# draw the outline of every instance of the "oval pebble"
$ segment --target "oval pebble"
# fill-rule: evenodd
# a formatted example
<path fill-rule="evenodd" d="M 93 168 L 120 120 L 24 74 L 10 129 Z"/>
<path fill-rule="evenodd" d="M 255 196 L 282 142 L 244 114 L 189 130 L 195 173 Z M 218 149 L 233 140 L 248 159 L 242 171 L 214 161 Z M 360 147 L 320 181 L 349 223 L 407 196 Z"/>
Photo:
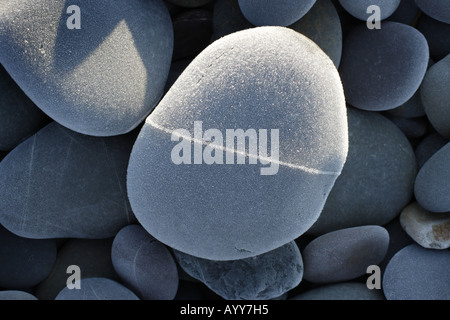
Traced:
<path fill-rule="evenodd" d="M 402 131 L 393 123 L 381 114 L 349 108 L 348 113 L 349 137 L 349 153 L 343 170 L 332 189 L 328 197 L 320 217 L 307 233 L 318 235 L 335 230 L 362 225 L 384 225 L 399 215 L 401 211 L 410 201 L 413 195 L 414 182 L 417 173 L 415 155 L 410 143 Z"/>
<path fill-rule="evenodd" d="M 304 280 L 314 283 L 331 283 L 351 280 L 366 274 L 367 268 L 371 265 L 376 265 L 383 260 L 388 248 L 389 242 L 389 234 L 385 228 L 378 226 L 360 226 L 356 227 L 343 229 L 327 233 L 316 238 L 309 243 L 302 252 L 304 264 Z"/>
<path fill-rule="evenodd" d="M 24 291 L 14 290 L 3 290 L 5 291 L 0 291 L 0 300 L 39 300 L 32 294 Z"/>
<path fill-rule="evenodd" d="M 423 208 L 432 212 L 446 212 L 450 211 L 450 165 L 450 142 L 449 142 L 432 156 L 421 168 L 418 173 L 415 181 L 414 192 L 416 200 Z"/>
<path fill-rule="evenodd" d="M 343 283 L 330 284 L 322 285 L 318 287 L 311 289 L 296 295 L 289 298 L 289 300 L 385 300 L 383 293 L 379 290 L 372 290 L 368 289 L 366 283 L 350 282 L 341 282 Z"/>
<path fill-rule="evenodd" d="M 434 64 L 427 72 L 422 83 L 420 91 L 422 103 L 423 103 L 425 112 L 430 122 L 436 131 L 449 140 L 450 140 L 450 93 L 448 89 L 450 86 L 450 54 L 443 59 Z"/>
<path fill-rule="evenodd" d="M 25 94 L 0 64 L 0 150 L 9 151 L 50 122 L 48 118 Z"/>
<path fill-rule="evenodd" d="M 400 222 L 403 228 L 408 234 L 412 238 L 420 245 L 425 248 L 436 249 L 446 249 L 450 247 L 450 212 L 442 213 L 432 213 L 424 209 L 418 204 L 418 203 L 413 202 L 403 210 L 400 216 Z"/>
<path fill-rule="evenodd" d="M 428 135 L 422 139 L 415 149 L 415 153 L 417 161 L 418 169 L 419 169 L 439 150 L 449 142 L 449 141 L 436 132 L 433 132 Z"/>
<path fill-rule="evenodd" d="M 55 264 L 49 276 L 47 277 L 35 287 L 35 295 L 40 300 L 54 300 L 60 291 L 66 287 L 68 278 L 71 274 L 67 272 L 69 266 L 75 265 L 80 268 L 80 277 L 81 281 L 87 278 L 96 278 L 101 277 L 117 281 L 120 279 L 114 269 L 111 258 L 111 250 L 113 238 L 105 239 L 68 239 L 59 249 L 57 255 Z"/>
<path fill-rule="evenodd" d="M 242 259 L 230 261 L 216 261 L 203 259 L 188 255 L 178 251 L 174 251 L 176 259 L 181 266 L 188 274 L 204 283 L 207 287 L 226 300 L 265 300 L 278 298 L 297 286 L 301 282 L 303 274 L 303 263 L 301 254 L 295 242 L 291 242 L 283 246 L 258 256 Z"/>
<path fill-rule="evenodd" d="M 387 18 L 394 13 L 399 6 L 401 0 L 339 0 L 339 2 L 346 11 L 356 18 L 365 21 L 373 14 L 372 11 L 367 12 L 369 7 L 372 5 L 377 5 L 380 9 L 380 19 L 383 20 Z"/>
<path fill-rule="evenodd" d="M 363 110 L 376 111 L 382 111 L 395 108 L 407 102 L 419 88 L 427 69 L 429 58 L 429 49 L 425 37 L 413 27 L 395 22 L 385 21 L 380 29 L 370 30 L 364 25 L 357 25 L 348 33 L 344 39 L 342 58 L 339 68 L 347 101 L 352 106 Z"/>
<path fill-rule="evenodd" d="M 56 261 L 57 249 L 55 240 L 45 239 L 30 239 L 21 237 L 12 233 L 1 225 L 0 226 L 0 287 L 8 289 L 23 289 L 33 287 L 46 278 L 50 273 Z"/>
<path fill-rule="evenodd" d="M 55 300 L 139 300 L 139 298 L 130 290 L 121 284 L 111 279 L 98 277 L 99 278 L 89 278 L 83 279 L 80 283 L 80 289 L 70 289 L 67 287 L 61 290 L 55 298 Z"/>
<path fill-rule="evenodd" d="M 126 171 L 130 152 L 136 136 L 136 132 L 116 137 L 92 137 L 74 132 L 56 123 L 52 122 L 11 151 L 0 164 L 0 174 L 2 181 L 0 188 L 0 196 L 2 203 L 0 210 L 0 222 L 11 231 L 21 236 L 31 238 L 105 238 L 114 236 L 122 227 L 135 220 L 129 204 L 126 192 Z"/>
<path fill-rule="evenodd" d="M 417 244 L 411 244 L 395 254 L 388 264 L 384 273 L 382 284 L 384 294 L 388 300 L 450 300 L 450 274 L 449 270 L 450 260 L 450 250 L 437 250 L 424 248 Z"/>
<path fill-rule="evenodd" d="M 436 0 L 432 1 L 428 0 L 415 0 L 418 7 L 427 15 L 438 21 L 445 23 L 450 24 L 450 3 L 446 0 Z"/>
<path fill-rule="evenodd" d="M 285 0 L 271 1 L 263 0 L 265 1 L 257 0 L 239 0 L 239 5 L 243 14 L 249 22 L 256 26 L 287 26 L 297 21 L 305 15 L 312 7 L 315 4 L 316 0 Z"/>
<path fill-rule="evenodd" d="M 425 37 L 429 45 L 431 58 L 435 61 L 438 61 L 442 59 L 450 53 L 450 37 L 447 35 L 450 34 L 450 24 L 444 23 L 431 18 L 426 15 L 422 15 L 419 20 L 416 27 Z"/>
<path fill-rule="evenodd" d="M 124 283 L 143 300 L 173 300 L 177 292 L 179 279 L 176 264 L 170 252 L 165 246 L 150 235 L 139 225 L 130 225 L 121 229 L 115 237 L 113 243 L 111 256 L 114 268 Z"/>
<path fill-rule="evenodd" d="M 202 258 L 214 260 L 232 260 L 254 256 L 270 251 L 295 239 L 307 230 L 318 217 L 328 194 L 345 161 L 348 146 L 346 108 L 338 73 L 333 63 L 317 45 L 299 33 L 284 27 L 260 27 L 234 33 L 215 42 L 194 59 L 174 84 L 156 109 L 147 119 L 134 146 L 130 159 L 127 178 L 128 194 L 133 211 L 144 228 L 157 239 L 172 248 Z M 279 149 L 276 153 L 252 151 L 245 160 L 242 149 L 236 151 L 235 146 L 220 140 L 220 135 L 233 137 L 237 129 L 261 133 L 263 142 L 266 134 L 268 149 Z M 208 156 L 208 147 L 203 150 L 206 160 L 197 158 L 205 142 L 198 132 L 214 128 L 217 141 L 211 146 L 217 153 L 212 163 Z M 197 164 L 192 164 L 188 149 L 195 149 Z M 237 151 L 247 165 L 238 165 L 234 156 Z M 262 166 L 248 162 L 260 159 L 267 163 Z M 182 145 L 187 157 L 176 151 Z"/>
<path fill-rule="evenodd" d="M 155 106 L 162 96 L 170 65 L 173 47 L 173 30 L 170 15 L 162 0 L 130 1 L 123 2 L 104 0 L 84 1 L 80 10 L 80 29 L 67 28 L 67 23 L 72 21 L 66 13 L 70 4 L 62 0 L 38 0 L 31 2 L 20 0 L 8 0 L 2 7 L 2 18 L 0 22 L 0 60 L 5 68 L 22 89 L 38 107 L 54 120 L 76 132 L 96 136 L 111 136 L 127 133 L 139 125 Z"/>

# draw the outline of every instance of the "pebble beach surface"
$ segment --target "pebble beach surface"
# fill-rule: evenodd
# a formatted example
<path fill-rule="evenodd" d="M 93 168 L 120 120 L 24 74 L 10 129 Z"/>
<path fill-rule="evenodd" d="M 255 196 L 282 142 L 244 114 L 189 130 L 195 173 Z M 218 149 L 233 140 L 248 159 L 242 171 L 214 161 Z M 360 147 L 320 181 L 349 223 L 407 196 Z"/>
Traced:
<path fill-rule="evenodd" d="M 1 0 L 0 13 L 0 300 L 387 300 L 450 300 L 450 2 L 446 0 L 282 0 L 278 1 L 230 0 L 39 0 Z"/>

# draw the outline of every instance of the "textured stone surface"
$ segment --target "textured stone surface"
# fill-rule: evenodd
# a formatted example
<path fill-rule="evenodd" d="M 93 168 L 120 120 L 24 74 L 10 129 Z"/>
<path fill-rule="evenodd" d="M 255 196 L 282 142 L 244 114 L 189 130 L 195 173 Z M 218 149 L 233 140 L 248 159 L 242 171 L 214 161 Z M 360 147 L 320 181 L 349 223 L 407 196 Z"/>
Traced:
<path fill-rule="evenodd" d="M 40 300 L 53 300 L 64 287 L 66 287 L 68 278 L 71 274 L 66 272 L 69 266 L 75 265 L 80 268 L 80 273 L 81 281 L 86 278 L 100 277 L 118 281 L 119 279 L 113 267 L 111 259 L 111 250 L 113 238 L 105 239 L 67 239 L 58 250 L 55 264 L 50 274 L 41 282 L 35 287 L 35 295 Z"/>
<path fill-rule="evenodd" d="M 56 260 L 56 256 L 57 250 L 55 241 L 46 239 L 29 239 L 20 237 L 12 233 L 0 225 L 0 287 L 11 289 L 25 289 L 36 285 L 47 277 L 50 273 Z"/>
<path fill-rule="evenodd" d="M 12 149 L 20 143 L 43 127 L 50 120 L 45 115 L 25 94 L 0 64 L 0 150 L 4 150 L 8 151 Z"/>
<path fill-rule="evenodd" d="M 383 281 L 382 285 L 384 294 L 388 300 L 450 300 L 450 274 L 449 270 L 450 260 L 450 250 L 436 250 L 423 248 L 417 244 L 412 244 L 402 249 L 392 258 L 387 266 L 383 277 Z"/>
<path fill-rule="evenodd" d="M 427 210 L 434 212 L 445 212 L 450 211 L 450 165 L 450 142 L 449 142 L 431 157 L 422 167 L 417 175 L 415 182 L 414 189 L 415 198 L 420 205 Z"/>
<path fill-rule="evenodd" d="M 383 293 L 379 290 L 371 290 L 367 288 L 366 284 L 362 283 L 354 282 L 341 282 L 343 283 L 330 284 L 324 285 L 317 287 L 296 295 L 290 298 L 289 300 L 385 300 Z"/>
<path fill-rule="evenodd" d="M 394 13 L 400 4 L 400 0 L 339 0 L 339 2 L 345 10 L 353 16 L 361 20 L 366 21 L 370 17 L 372 13 L 367 13 L 368 6 L 375 5 L 380 8 L 381 21 L 385 19 Z"/>
<path fill-rule="evenodd" d="M 74 132 L 56 123 L 52 122 L 15 148 L 0 164 L 0 174 L 2 181 L 0 188 L 0 222 L 13 232 L 23 237 L 36 238 L 103 238 L 112 237 L 123 226 L 135 220 L 128 201 L 126 191 L 126 171 L 130 152 L 136 136 L 136 132 L 116 137 L 91 137 Z"/>
<path fill-rule="evenodd" d="M 214 260 L 233 260 L 257 255 L 274 249 L 291 241 L 306 231 L 318 217 L 331 187 L 342 169 L 347 153 L 348 144 L 346 111 L 342 87 L 334 64 L 311 40 L 292 30 L 280 27 L 261 27 L 238 32 L 216 41 L 198 56 L 185 70 L 146 121 L 132 151 L 127 178 L 128 194 L 133 211 L 144 228 L 158 240 L 177 250 L 199 257 Z M 268 147 L 267 158 L 262 151 L 257 155 L 246 146 L 246 151 L 242 152 L 219 141 L 203 151 L 207 155 L 209 148 L 217 151 L 216 159 L 220 164 L 202 161 L 194 165 L 186 149 L 189 160 L 177 165 L 172 161 L 174 148 L 181 143 L 198 150 L 207 143 L 193 134 L 195 124 L 201 121 L 203 130 L 214 128 L 226 137 L 227 129 L 255 130 L 266 129 Z M 244 165 L 226 164 L 225 155 L 233 155 L 248 152 Z M 279 135 L 278 157 L 270 151 L 277 149 L 276 131 Z M 266 159 L 272 167 L 268 168 Z"/>
<path fill-rule="evenodd" d="M 280 0 L 276 1 L 264 0 L 239 0 L 239 5 L 242 12 L 246 19 L 256 26 L 287 26 L 297 21 L 305 15 L 309 11 L 316 1 L 317 0 Z"/>
<path fill-rule="evenodd" d="M 174 298 L 177 292 L 179 279 L 176 264 L 170 252 L 165 246 L 150 235 L 139 225 L 130 225 L 121 229 L 114 239 L 111 256 L 114 268 L 124 283 L 136 293 L 142 300 L 170 300 Z"/>
<path fill-rule="evenodd" d="M 69 289 L 66 287 L 59 292 L 55 299 L 56 300 L 139 300 L 139 298 L 131 291 L 121 284 L 113 280 L 106 278 L 88 278 L 81 281 L 81 289 Z"/>
<path fill-rule="evenodd" d="M 432 1 L 428 0 L 415 0 L 418 7 L 427 15 L 438 21 L 445 23 L 450 24 L 450 6 L 448 0 L 436 0 Z"/>
<path fill-rule="evenodd" d="M 435 63 L 427 72 L 422 83 L 420 91 L 422 103 L 423 103 L 425 112 L 430 122 L 433 126 L 441 135 L 450 140 L 450 93 L 448 89 L 450 86 L 450 54 L 443 59 Z"/>
<path fill-rule="evenodd" d="M 38 300 L 35 296 L 27 292 L 15 290 L 3 290 L 5 291 L 0 291 L 0 300 Z"/>
<path fill-rule="evenodd" d="M 404 230 L 420 245 L 425 248 L 436 249 L 446 249 L 450 247 L 450 212 L 442 213 L 432 213 L 424 209 L 418 204 L 415 202 L 407 206 L 402 212 L 400 216 L 400 222 Z"/>
<path fill-rule="evenodd" d="M 413 27 L 395 22 L 387 21 L 382 24 L 382 29 L 369 30 L 365 24 L 355 26 L 346 36 L 344 40 L 342 57 L 339 69 L 345 91 L 347 103 L 362 110 L 381 111 L 396 108 L 409 100 L 419 88 L 427 69 L 429 58 L 429 49 L 425 37 Z"/>
<path fill-rule="evenodd" d="M 78 5 L 82 8 L 81 29 L 68 29 L 66 23 L 69 16 L 66 11 L 69 6 L 65 0 L 38 0 L 31 2 L 23 0 L 7 0 L 0 10 L 0 61 L 13 78 L 36 105 L 57 122 L 77 132 L 97 136 L 109 136 L 127 133 L 139 125 L 154 107 L 163 94 L 164 86 L 169 70 L 173 46 L 173 33 L 170 15 L 162 0 L 142 0 L 125 2 L 116 0 L 79 1 Z"/>
<path fill-rule="evenodd" d="M 328 233 L 318 237 L 309 243 L 302 252 L 304 264 L 304 279 L 310 282 L 317 283 L 331 283 L 351 280 L 366 274 L 367 267 L 371 265 L 377 265 L 384 257 L 387 251 L 389 243 L 389 234 L 383 227 L 377 226 L 361 226 L 350 228 L 342 229 Z"/>
<path fill-rule="evenodd" d="M 410 201 L 413 195 L 414 181 L 417 173 L 415 156 L 411 144 L 403 133 L 397 126 L 380 114 L 349 108 L 348 113 L 349 135 L 349 153 L 343 171 L 336 181 L 319 218 L 308 232 L 317 235 L 338 229 L 362 225 L 383 225 L 395 218 Z"/>
<path fill-rule="evenodd" d="M 188 255 L 178 251 L 174 251 L 176 259 L 183 269 L 194 278 L 198 279 L 220 296 L 228 300 L 264 300 L 278 298 L 296 286 L 301 282 L 303 274 L 303 263 L 301 254 L 295 242 L 290 243 L 264 254 L 258 256 L 232 261 L 215 261 L 203 259 Z"/>

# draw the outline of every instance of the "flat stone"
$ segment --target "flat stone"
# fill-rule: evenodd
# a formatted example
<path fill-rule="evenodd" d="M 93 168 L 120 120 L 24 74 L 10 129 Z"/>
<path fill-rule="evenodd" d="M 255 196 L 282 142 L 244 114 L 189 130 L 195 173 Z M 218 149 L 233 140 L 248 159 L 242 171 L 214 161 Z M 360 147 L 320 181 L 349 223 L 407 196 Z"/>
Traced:
<path fill-rule="evenodd" d="M 414 192 L 417 202 L 425 209 L 432 212 L 446 212 L 450 211 L 450 168 L 449 164 L 450 160 L 450 142 L 449 142 L 432 156 L 421 168 L 418 173 L 415 181 Z"/>
<path fill-rule="evenodd" d="M 384 257 L 387 251 L 389 243 L 389 234 L 383 227 L 377 226 L 361 226 L 350 228 L 342 229 L 319 236 L 309 243 L 302 252 L 304 264 L 304 280 L 314 283 L 329 283 L 346 281 L 358 278 L 366 273 L 369 266 L 378 264 Z"/>
<path fill-rule="evenodd" d="M 450 247 L 450 212 L 442 213 L 432 213 L 424 209 L 416 202 L 414 202 L 406 207 L 402 212 L 400 216 L 400 221 L 403 228 L 408 234 L 412 238 L 420 245 L 425 248 L 438 249 L 446 249 Z"/>
<path fill-rule="evenodd" d="M 113 136 L 127 133 L 138 126 L 152 110 L 161 98 L 169 70 L 173 48 L 173 30 L 170 15 L 162 0 L 133 1 L 119 2 L 104 0 L 84 2 L 80 9 L 80 29 L 69 29 L 67 23 L 72 15 L 66 13 L 70 4 L 63 0 L 38 0 L 31 2 L 20 0 L 4 0 L 0 12 L 2 18 L 0 22 L 0 60 L 4 67 L 29 98 L 52 119 L 71 130 L 84 134 L 95 136 Z"/>
<path fill-rule="evenodd" d="M 383 291 L 388 301 L 389 300 L 450 300 L 450 274 L 449 270 L 450 260 L 450 250 L 437 250 L 424 248 L 417 244 L 411 244 L 395 254 L 388 264 L 384 273 L 382 284 Z"/>

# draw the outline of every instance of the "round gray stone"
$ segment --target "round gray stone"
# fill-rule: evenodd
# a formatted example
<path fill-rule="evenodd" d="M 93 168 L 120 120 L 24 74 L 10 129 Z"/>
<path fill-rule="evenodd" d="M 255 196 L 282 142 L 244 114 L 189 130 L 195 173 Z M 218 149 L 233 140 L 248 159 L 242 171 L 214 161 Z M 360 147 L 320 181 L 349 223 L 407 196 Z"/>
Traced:
<path fill-rule="evenodd" d="M 124 283 L 143 300 L 173 300 L 177 292 L 179 279 L 176 264 L 170 252 L 165 246 L 150 235 L 139 225 L 130 225 L 121 229 L 115 237 L 111 253 L 112 261 L 114 268 Z"/>
<path fill-rule="evenodd" d="M 432 212 L 445 212 L 450 211 L 450 165 L 450 142 L 449 142 L 432 156 L 422 167 L 419 171 L 416 178 L 414 188 L 414 194 L 417 201 L 423 208 Z"/>
<path fill-rule="evenodd" d="M 419 169 L 439 150 L 449 142 L 449 141 L 436 132 L 433 132 L 423 138 L 417 146 L 415 152 L 418 168 Z"/>
<path fill-rule="evenodd" d="M 384 273 L 382 287 L 387 300 L 450 300 L 450 274 L 449 270 L 450 260 L 450 250 L 436 250 L 424 248 L 417 244 L 412 244 L 397 252 L 389 262 Z"/>
<path fill-rule="evenodd" d="M 136 132 L 114 137 L 93 137 L 74 132 L 56 123 L 52 122 L 18 146 L 5 157 L 0 164 L 0 174 L 2 181 L 0 188 L 0 196 L 2 203 L 0 210 L 0 222 L 11 231 L 21 236 L 31 238 L 105 238 L 112 237 L 124 226 L 135 220 L 129 204 L 126 192 L 126 171 L 131 150 L 136 137 Z"/>
<path fill-rule="evenodd" d="M 385 21 L 380 29 L 369 30 L 366 25 L 356 25 L 346 36 L 344 40 L 342 57 L 339 69 L 346 95 L 347 103 L 360 109 L 372 111 L 382 111 L 396 108 L 409 100 L 419 88 L 427 69 L 429 58 L 429 49 L 425 37 L 413 27 L 395 22 Z"/>
<path fill-rule="evenodd" d="M 404 134 L 394 123 L 377 113 L 349 108 L 348 113 L 349 137 L 349 153 L 341 175 L 337 179 L 329 195 L 319 218 L 307 233 L 319 235 L 339 229 L 362 225 L 384 225 L 394 219 L 410 201 L 413 195 L 414 181 L 417 173 L 415 155 L 410 143 Z"/>
<path fill-rule="evenodd" d="M 121 284 L 113 280 L 106 278 L 89 278 L 81 280 L 80 284 L 81 289 L 70 289 L 66 287 L 59 292 L 55 299 L 56 300 L 139 300 L 139 298 L 130 290 Z"/>
<path fill-rule="evenodd" d="M 95 136 L 111 136 L 127 133 L 139 125 L 155 106 L 162 96 L 170 65 L 173 47 L 173 33 L 170 15 L 162 0 L 150 0 L 124 1 L 116 0 L 79 1 L 81 29 L 70 29 L 67 25 L 71 20 L 73 12 L 66 13 L 70 4 L 63 0 L 38 0 L 31 2 L 23 0 L 9 0 L 3 2 L 0 12 L 0 61 L 12 77 L 36 105 L 55 121 L 77 132 Z"/>
<path fill-rule="evenodd" d="M 295 242 L 291 242 L 283 246 L 258 256 L 243 259 L 228 261 L 216 261 L 203 259 L 188 255 L 178 251 L 174 251 L 176 259 L 183 269 L 193 277 L 201 281 L 209 288 L 223 298 L 229 300 L 265 300 L 278 298 L 297 286 L 301 282 L 303 274 L 303 263 L 301 254 Z"/>
<path fill-rule="evenodd" d="M 448 89 L 450 86 L 450 54 L 443 59 L 434 64 L 427 72 L 422 83 L 420 91 L 422 103 L 423 103 L 425 112 L 430 122 L 436 131 L 449 140 L 450 140 L 450 93 Z"/>
<path fill-rule="evenodd" d="M 14 290 L 3 290 L 5 291 L 0 291 L 0 300 L 39 300 L 32 294 L 24 291 Z"/>
<path fill-rule="evenodd" d="M 372 15 L 373 12 L 367 13 L 369 6 L 374 5 L 378 6 L 380 9 L 380 19 L 383 20 L 387 18 L 394 13 L 400 4 L 400 0 L 339 0 L 339 2 L 346 11 L 356 18 L 365 21 Z"/>
<path fill-rule="evenodd" d="M 344 282 L 340 283 L 323 285 L 306 291 L 296 295 L 289 298 L 289 300 L 385 300 L 383 293 L 379 290 L 371 290 L 367 288 L 366 284 L 362 283 L 354 282 Z"/>
<path fill-rule="evenodd" d="M 57 248 L 55 240 L 45 239 L 30 239 L 21 237 L 12 233 L 4 227 L 0 225 L 0 287 L 11 289 L 23 289 L 33 287 L 45 279 L 50 273 L 56 261 Z"/>
<path fill-rule="evenodd" d="M 256 26 L 287 26 L 297 21 L 305 15 L 309 11 L 316 1 L 317 0 L 280 0 L 276 1 L 266 0 L 239 0 L 239 5 L 243 14 L 249 22 Z"/>
<path fill-rule="evenodd" d="M 316 238 L 308 244 L 302 252 L 304 264 L 304 280 L 314 283 L 329 283 L 346 281 L 354 279 L 365 274 L 369 266 L 378 264 L 384 257 L 387 251 L 389 243 L 389 234 L 383 227 L 377 226 L 360 226 L 358 227 L 348 228 L 330 232 Z"/>
<path fill-rule="evenodd" d="M 260 27 L 234 33 L 215 42 L 194 59 L 174 84 L 154 111 L 147 119 L 133 148 L 128 169 L 128 194 L 133 211 L 144 228 L 157 239 L 172 248 L 202 258 L 214 260 L 232 260 L 254 256 L 270 251 L 295 239 L 307 230 L 319 216 L 329 192 L 344 164 L 348 146 L 347 119 L 343 93 L 336 68 L 328 56 L 308 38 L 288 28 L 276 27 Z M 270 151 L 257 153 L 246 146 L 246 152 L 220 139 L 233 134 L 236 129 L 262 135 L 261 144 L 266 132 L 268 149 L 278 150 L 278 156 Z M 194 132 L 195 124 L 205 130 L 214 129 L 216 142 L 201 151 L 206 142 Z M 198 164 L 193 164 L 188 148 L 192 151 L 216 154 L 214 162 L 197 159 Z M 245 160 L 246 165 L 237 165 L 236 153 Z M 179 163 L 181 153 L 176 151 L 181 146 L 186 147 Z"/>

